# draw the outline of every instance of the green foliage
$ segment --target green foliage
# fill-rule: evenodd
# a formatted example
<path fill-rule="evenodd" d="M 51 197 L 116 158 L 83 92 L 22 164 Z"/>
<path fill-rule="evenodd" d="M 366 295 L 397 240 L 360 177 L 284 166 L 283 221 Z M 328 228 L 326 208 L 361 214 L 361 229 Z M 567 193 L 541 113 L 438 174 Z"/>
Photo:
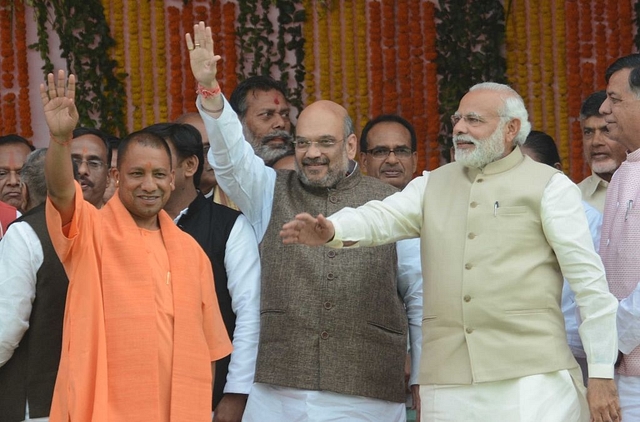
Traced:
<path fill-rule="evenodd" d="M 439 84 L 439 99 L 441 119 L 441 134 L 440 143 L 450 147 L 452 127 L 449 116 L 456 111 L 460 99 L 474 84 L 486 81 L 506 83 L 506 61 L 502 54 L 505 29 L 505 17 L 503 5 L 499 0 L 474 1 L 460 0 L 440 0 L 440 8 L 436 10 L 437 26 L 437 62 L 440 79 Z"/>
<path fill-rule="evenodd" d="M 37 26 L 38 41 L 29 47 L 39 52 L 45 63 L 42 69 L 46 75 L 54 70 L 49 54 L 49 44 L 47 28 L 50 25 L 60 38 L 61 57 L 65 59 L 69 72 L 75 74 L 77 79 L 76 104 L 80 117 L 79 125 L 90 127 L 99 127 L 108 133 L 122 136 L 126 134 L 124 107 L 126 97 L 123 79 L 127 75 L 115 75 L 117 63 L 110 58 L 109 50 L 116 43 L 110 34 L 110 29 L 104 15 L 104 10 L 100 0 L 32 0 L 29 4 L 34 8 Z"/>
<path fill-rule="evenodd" d="M 306 19 L 306 15 L 299 0 L 262 0 L 258 1 L 238 0 L 239 14 L 236 29 L 236 34 L 239 40 L 241 52 L 240 68 L 241 78 L 257 75 L 272 75 L 275 69 L 280 72 L 280 80 L 287 88 L 292 78 L 295 86 L 289 90 L 289 101 L 300 110 L 302 107 L 302 96 L 305 71 L 303 63 L 304 57 L 304 39 L 302 33 L 302 25 Z M 269 18 L 270 8 L 274 6 L 277 10 L 277 29 Z M 286 59 L 289 52 L 293 52 L 295 62 L 292 66 Z"/>

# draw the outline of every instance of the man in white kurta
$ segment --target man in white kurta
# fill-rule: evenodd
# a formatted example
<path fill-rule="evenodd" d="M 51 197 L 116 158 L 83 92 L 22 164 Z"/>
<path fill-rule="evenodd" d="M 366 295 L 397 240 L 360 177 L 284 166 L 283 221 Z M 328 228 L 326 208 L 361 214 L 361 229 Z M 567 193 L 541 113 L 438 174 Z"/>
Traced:
<path fill-rule="evenodd" d="M 578 189 L 564 174 L 524 157 L 517 145 L 523 142 L 531 126 L 521 97 L 505 85 L 487 83 L 474 86 L 462 100 L 453 120 L 456 162 L 413 180 L 404 190 L 382 201 L 374 201 L 356 209 L 345 209 L 327 218 L 302 214 L 284 226 L 281 235 L 285 243 L 324 244 L 337 247 L 374 245 L 420 236 L 424 282 L 423 343 L 420 376 L 423 421 L 582 421 L 595 420 L 619 420 L 619 410 L 613 375 L 616 350 L 615 322 L 616 300 L 607 290 L 602 264 L 593 248 Z M 588 358 L 590 378 L 587 408 L 580 372 L 566 342 L 560 303 L 563 273 L 575 293 L 583 321 L 580 331 Z"/>

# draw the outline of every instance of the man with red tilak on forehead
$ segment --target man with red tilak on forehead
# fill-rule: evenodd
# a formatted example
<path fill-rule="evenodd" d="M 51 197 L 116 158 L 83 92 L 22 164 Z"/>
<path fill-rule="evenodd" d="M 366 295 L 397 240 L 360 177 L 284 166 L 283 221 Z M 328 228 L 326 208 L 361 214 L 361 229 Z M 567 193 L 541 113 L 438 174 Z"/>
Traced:
<path fill-rule="evenodd" d="M 212 362 L 229 354 L 231 345 L 222 321 L 214 290 L 211 265 L 207 257 L 192 237 L 180 230 L 162 209 L 175 185 L 169 147 L 163 139 L 153 134 L 136 132 L 126 137 L 119 146 L 117 168 L 112 171 L 118 190 L 100 211 L 82 199 L 82 189 L 73 179 L 72 161 L 69 144 L 79 117 L 74 103 L 75 77 L 70 75 L 67 88 L 64 71 L 59 71 L 56 84 L 53 73 L 48 75 L 47 86 L 41 84 L 40 93 L 52 139 L 46 156 L 45 169 L 48 195 L 46 209 L 47 225 L 52 242 L 69 278 L 64 324 L 62 353 L 50 414 L 50 421 L 173 421 L 207 421 L 211 420 Z"/>

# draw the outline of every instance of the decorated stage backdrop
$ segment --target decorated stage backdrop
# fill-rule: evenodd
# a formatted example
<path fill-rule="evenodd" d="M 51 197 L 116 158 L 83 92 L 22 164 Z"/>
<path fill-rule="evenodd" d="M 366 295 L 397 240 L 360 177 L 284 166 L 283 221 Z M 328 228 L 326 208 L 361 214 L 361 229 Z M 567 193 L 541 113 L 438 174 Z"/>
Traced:
<path fill-rule="evenodd" d="M 604 71 L 614 58 L 638 51 L 636 0 L 475 0 L 405 0 L 233 0 L 0 0 L 0 134 L 18 133 L 30 139 L 36 146 L 47 146 L 48 136 L 41 109 L 38 88 L 46 72 L 62 67 L 76 74 L 80 83 L 77 102 L 84 125 L 96 126 L 120 136 L 156 122 L 172 120 L 185 112 L 195 110 L 195 89 L 183 36 L 200 19 L 212 26 L 217 53 L 223 56 L 218 69 L 223 92 L 228 96 L 240 80 L 253 74 L 269 74 L 287 84 L 292 102 L 299 109 L 318 99 L 331 99 L 345 106 L 359 129 L 371 118 L 382 113 L 398 113 L 414 124 L 418 137 L 419 172 L 440 166 L 451 129 L 449 119 L 462 95 L 472 84 L 487 80 L 510 83 L 525 99 L 534 129 L 546 131 L 556 139 L 566 171 L 576 182 L 589 174 L 582 157 L 578 117 L 581 101 L 593 91 L 605 88 Z"/>

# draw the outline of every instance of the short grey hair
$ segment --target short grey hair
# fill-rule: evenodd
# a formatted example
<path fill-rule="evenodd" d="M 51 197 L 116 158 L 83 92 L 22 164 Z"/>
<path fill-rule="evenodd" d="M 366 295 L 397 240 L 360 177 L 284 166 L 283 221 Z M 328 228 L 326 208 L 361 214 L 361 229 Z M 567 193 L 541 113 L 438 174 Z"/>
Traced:
<path fill-rule="evenodd" d="M 20 175 L 21 183 L 28 187 L 29 197 L 29 202 L 32 207 L 38 206 L 46 200 L 47 192 L 44 170 L 44 164 L 47 148 L 40 148 L 42 149 L 37 149 L 30 153 L 24 163 Z"/>
<path fill-rule="evenodd" d="M 497 111 L 501 118 L 502 122 L 505 123 L 512 119 L 516 119 L 520 121 L 520 129 L 514 139 L 514 144 L 523 145 L 531 130 L 531 124 L 529 121 L 528 114 L 522 97 L 513 89 L 507 85 L 493 82 L 483 82 L 470 87 L 469 92 L 480 90 L 488 90 L 500 93 L 500 96 L 503 101 L 504 105 L 502 109 Z"/>
<path fill-rule="evenodd" d="M 344 119 L 343 124 L 344 128 L 343 131 L 344 139 L 346 142 L 346 140 L 350 135 L 355 134 L 355 127 L 353 121 L 349 115 L 347 114 Z"/>

